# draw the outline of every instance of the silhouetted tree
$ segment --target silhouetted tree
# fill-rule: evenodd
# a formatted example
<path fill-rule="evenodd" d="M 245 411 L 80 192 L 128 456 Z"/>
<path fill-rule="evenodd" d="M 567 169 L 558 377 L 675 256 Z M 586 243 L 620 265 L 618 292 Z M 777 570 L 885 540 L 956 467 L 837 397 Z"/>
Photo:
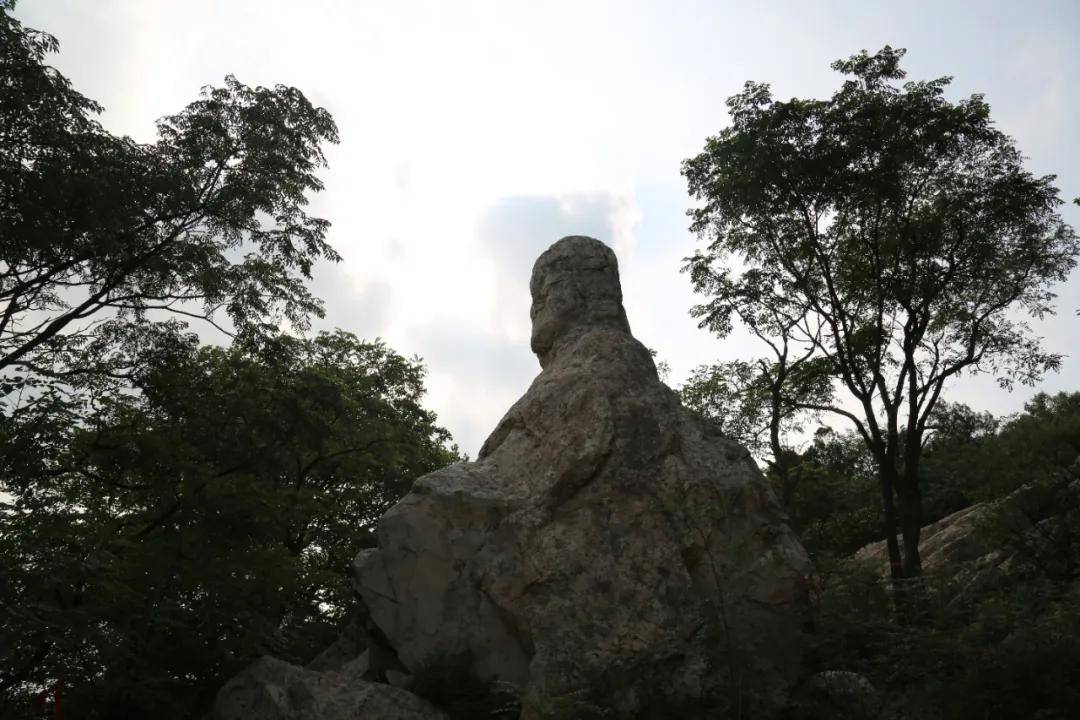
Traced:
<path fill-rule="evenodd" d="M 275 330 L 283 319 L 301 327 L 321 307 L 303 283 L 316 259 L 338 257 L 324 239 L 329 223 L 304 212 L 308 193 L 323 188 L 314 171 L 324 164 L 320 143 L 337 141 L 337 129 L 326 110 L 312 106 L 298 89 L 283 86 L 249 88 L 230 76 L 223 87 L 206 87 L 200 98 L 179 113 L 157 121 L 158 141 L 144 145 L 109 133 L 93 118 L 102 108 L 76 91 L 45 59 L 58 46 L 54 37 L 25 27 L 10 15 L 14 0 L 0 2 L 0 268 L 0 369 L 56 376 L 80 371 L 66 353 L 95 342 L 111 329 L 156 310 L 213 320 L 220 309 L 241 335 Z"/>
<path fill-rule="evenodd" d="M 249 88 L 231 77 L 177 114 L 158 121 L 158 141 L 146 145 L 108 133 L 92 117 L 101 110 L 45 62 L 57 40 L 12 18 L 13 0 L 0 0 L 0 717 L 21 716 L 32 696 L 60 682 L 65 696 L 65 718 L 197 717 L 227 676 L 266 651 L 302 662 L 326 641 L 352 600 L 346 570 L 356 550 L 370 542 L 374 520 L 421 475 L 456 459 L 445 432 L 421 405 L 424 371 L 419 363 L 340 331 L 310 339 L 280 333 L 281 323 L 302 330 L 322 306 L 305 285 L 314 261 L 338 258 L 325 239 L 328 222 L 305 213 L 307 195 L 323 187 L 314 173 L 325 163 L 320 144 L 338 139 L 332 118 L 292 87 Z M 236 337 L 231 348 L 201 347 L 185 321 L 208 320 Z"/>
<path fill-rule="evenodd" d="M 695 290 L 710 298 L 694 310 L 704 327 L 726 336 L 736 318 L 761 336 L 774 338 L 786 327 L 785 341 L 797 344 L 845 392 L 850 402 L 813 403 L 786 396 L 795 407 L 834 413 L 851 421 L 877 464 L 893 578 L 921 575 L 918 546 L 922 515 L 919 464 L 928 421 L 946 384 L 961 373 L 995 372 L 1003 384 L 1032 382 L 1060 364 L 1060 356 L 1044 351 L 1018 313 L 1041 316 L 1052 311 L 1050 284 L 1064 279 L 1076 262 L 1078 238 L 1054 210 L 1061 202 L 1051 176 L 1037 177 L 1026 171 L 1013 141 L 994 127 L 986 102 L 977 94 L 953 104 L 944 97 L 949 78 L 898 85 L 904 51 L 886 47 L 872 56 L 864 52 L 832 66 L 850 77 L 829 100 L 774 101 L 767 85 L 751 82 L 728 101 L 732 122 L 682 167 L 691 193 L 702 205 L 690 211 L 693 229 L 710 240 L 687 264 Z M 903 554 L 895 534 L 898 526 L 903 536 Z"/>
<path fill-rule="evenodd" d="M 89 406 L 73 407 L 58 396 L 6 417 L 0 433 L 0 667 L 0 715 L 16 710 L 29 694 L 62 679 L 67 699 L 66 718 L 191 718 L 205 711 L 224 680 L 264 653 L 304 663 L 329 642 L 354 603 L 347 570 L 358 548 L 371 545 L 375 521 L 419 476 L 457 460 L 433 414 L 421 407 L 424 368 L 377 343 L 367 343 L 341 331 L 307 340 L 284 336 L 233 349 L 198 347 L 197 338 L 157 324 L 128 348 L 142 358 L 128 388 L 96 395 Z"/>
<path fill-rule="evenodd" d="M 697 367 L 678 391 L 682 403 L 718 423 L 725 433 L 743 444 L 764 463 L 779 492 L 784 506 L 790 508 L 796 489 L 803 477 L 800 455 L 791 444 L 792 434 L 802 432 L 805 422 L 813 418 L 800 406 L 808 404 L 820 405 L 830 400 L 832 392 L 827 375 L 821 373 L 809 353 L 792 358 L 790 345 L 783 337 L 778 343 L 768 342 L 774 353 L 774 359 L 760 358 L 751 362 L 739 360 Z"/>

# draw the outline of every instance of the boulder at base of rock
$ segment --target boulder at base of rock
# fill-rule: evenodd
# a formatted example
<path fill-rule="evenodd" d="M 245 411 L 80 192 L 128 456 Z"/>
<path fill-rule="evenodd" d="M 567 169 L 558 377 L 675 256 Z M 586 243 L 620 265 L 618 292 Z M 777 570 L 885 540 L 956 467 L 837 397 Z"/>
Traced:
<path fill-rule="evenodd" d="M 379 521 L 377 549 L 363 551 L 354 564 L 354 583 L 374 623 L 420 688 L 425 676 L 451 673 L 498 686 L 515 685 L 522 695 L 523 717 L 554 717 L 563 706 L 603 708 L 608 717 L 722 717 L 725 708 L 738 706 L 744 716 L 764 716 L 767 706 L 783 702 L 800 662 L 800 634 L 808 609 L 805 578 L 812 572 L 805 551 L 789 529 L 771 491 L 746 449 L 723 435 L 716 425 L 682 408 L 675 394 L 659 381 L 649 350 L 632 337 L 623 307 L 615 254 L 593 238 L 568 236 L 540 255 L 532 275 L 532 345 L 543 370 L 486 440 L 476 462 L 457 464 L 426 476 Z"/>
<path fill-rule="evenodd" d="M 882 697 L 866 677 L 852 672 L 832 670 L 820 672 L 808 678 L 802 690 L 800 701 L 801 717 L 835 720 L 874 720 L 880 717 L 884 705 Z"/>
<path fill-rule="evenodd" d="M 227 683 L 219 692 L 213 710 L 213 720 L 446 720 L 446 716 L 437 710 L 429 703 L 399 688 L 363 680 L 346 665 L 341 671 L 319 672 L 303 668 L 269 657 L 264 657 Z"/>

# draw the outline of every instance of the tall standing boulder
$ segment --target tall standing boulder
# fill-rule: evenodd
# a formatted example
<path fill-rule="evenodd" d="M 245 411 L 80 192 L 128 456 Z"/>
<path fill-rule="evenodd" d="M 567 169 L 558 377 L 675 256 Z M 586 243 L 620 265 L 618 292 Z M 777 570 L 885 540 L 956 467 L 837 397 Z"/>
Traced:
<path fill-rule="evenodd" d="M 812 572 L 805 552 L 784 521 L 773 494 L 745 448 L 721 434 L 715 425 L 681 407 L 675 394 L 659 380 L 649 351 L 632 336 L 623 307 L 615 254 L 592 238 L 567 236 L 539 257 L 532 273 L 532 345 L 543 370 L 495 428 L 474 462 L 459 463 L 418 479 L 408 495 L 382 517 L 378 530 L 378 549 L 363 551 L 354 564 L 354 583 L 375 629 L 419 688 L 425 678 L 448 674 L 480 683 L 516 687 L 523 696 L 523 717 L 586 717 L 589 706 L 607 711 L 610 717 L 723 717 L 725 708 L 751 717 L 782 701 L 800 662 L 800 634 L 808 609 L 804 579 Z"/>

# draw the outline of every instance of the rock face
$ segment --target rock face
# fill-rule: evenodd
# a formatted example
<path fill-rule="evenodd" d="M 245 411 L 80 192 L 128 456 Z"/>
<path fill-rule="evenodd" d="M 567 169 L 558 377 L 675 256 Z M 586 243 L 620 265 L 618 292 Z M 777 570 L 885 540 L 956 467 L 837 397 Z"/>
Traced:
<path fill-rule="evenodd" d="M 364 719 L 437 718 L 444 709 L 455 717 L 587 718 L 684 718 L 763 717 L 783 701 L 800 665 L 800 634 L 809 609 L 805 580 L 812 571 L 806 553 L 787 527 L 770 490 L 745 448 L 720 434 L 716 426 L 681 407 L 675 394 L 660 382 L 648 349 L 632 337 L 623 307 L 615 254 L 595 239 L 568 236 L 540 255 L 532 275 L 532 345 L 543 370 L 486 440 L 476 461 L 456 464 L 418 479 L 410 493 L 382 517 L 377 532 L 378 548 L 362 551 L 353 564 L 354 585 L 363 611 L 340 640 L 304 669 L 265 657 L 221 689 L 214 718 Z M 463 688 L 484 697 L 464 710 L 460 699 Z M 508 694 L 520 708 L 507 715 Z"/>
<path fill-rule="evenodd" d="M 920 537 L 919 550 L 925 572 L 955 571 L 961 567 L 979 565 L 981 560 L 996 553 L 995 549 L 989 546 L 978 536 L 976 529 L 979 522 L 992 507 L 990 503 L 977 503 L 958 511 L 922 528 Z M 884 568 L 883 573 L 888 573 L 888 556 L 885 540 L 867 545 L 855 553 L 855 559 L 868 562 Z"/>
<path fill-rule="evenodd" d="M 1067 475 L 1054 481 L 1029 483 L 1001 498 L 971 505 L 922 528 L 919 548 L 925 574 L 948 579 L 949 602 L 961 604 L 976 598 L 986 590 L 1023 581 L 1033 561 L 1041 573 L 1055 574 L 1058 564 L 1072 562 L 1063 550 L 1074 546 L 1069 539 L 1080 524 L 1080 457 Z M 853 558 L 877 567 L 884 577 L 888 572 L 887 548 L 884 540 L 862 547 Z"/>
<path fill-rule="evenodd" d="M 320 672 L 302 668 L 268 657 L 264 657 L 225 685 L 219 693 L 214 708 L 213 720 L 446 720 L 446 716 L 429 703 L 401 689 L 363 680 L 347 666 L 340 671 Z"/>
<path fill-rule="evenodd" d="M 806 554 L 785 523 L 773 496 L 745 448 L 720 434 L 714 425 L 682 408 L 673 392 L 659 381 L 649 351 L 631 335 L 623 307 L 616 260 L 610 248 L 591 238 L 568 236 L 538 258 L 531 279 L 532 345 L 543 371 L 492 432 L 474 462 L 456 464 L 418 479 L 411 492 L 381 519 L 377 549 L 363 551 L 354 563 L 354 584 L 376 628 L 406 671 L 416 677 L 453 673 L 484 683 L 511 684 L 523 693 L 523 717 L 551 717 L 570 700 L 608 710 L 612 717 L 669 717 L 673 708 L 685 708 L 686 717 L 715 712 L 727 705 L 781 701 L 800 660 L 799 635 L 807 607 L 804 579 L 812 572 Z"/>

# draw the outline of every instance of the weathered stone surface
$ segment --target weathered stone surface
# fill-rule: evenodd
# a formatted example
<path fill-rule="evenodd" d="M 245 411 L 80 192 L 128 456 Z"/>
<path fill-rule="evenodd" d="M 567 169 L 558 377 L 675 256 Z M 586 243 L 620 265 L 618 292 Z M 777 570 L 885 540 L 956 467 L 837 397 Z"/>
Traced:
<path fill-rule="evenodd" d="M 991 551 L 978 537 L 975 531 L 977 523 L 989 507 L 986 503 L 977 503 L 947 516 L 923 528 L 920 537 L 920 557 L 925 571 L 932 572 L 976 560 Z M 862 547 L 855 555 L 856 559 L 869 561 L 887 568 L 888 560 L 886 544 L 881 541 Z"/>
<path fill-rule="evenodd" d="M 800 709 L 802 717 L 836 720 L 873 720 L 881 717 L 884 701 L 881 695 L 865 676 L 853 672 L 833 670 L 816 673 L 807 679 L 800 698 Z"/>
<path fill-rule="evenodd" d="M 319 671 L 338 670 L 344 665 L 366 652 L 370 643 L 369 639 L 364 631 L 358 618 L 352 618 L 345 627 L 336 641 L 328 647 L 307 665 L 308 669 Z"/>
<path fill-rule="evenodd" d="M 264 657 L 227 683 L 218 693 L 213 712 L 213 720 L 446 720 L 445 716 L 429 703 L 401 689 L 360 679 L 365 667 L 362 657 L 344 666 L 341 671 L 320 672 L 295 666 L 270 657 Z"/>
<path fill-rule="evenodd" d="M 1080 511 L 1080 480 L 1066 478 L 1053 482 L 1026 485 L 997 500 L 976 503 L 923 527 L 920 536 L 920 552 L 924 573 L 941 577 L 949 581 L 950 602 L 964 602 L 993 587 L 1022 580 L 1026 567 L 1025 559 L 1036 553 L 1054 557 L 1060 552 L 1052 545 L 1075 524 Z M 884 540 L 862 547 L 853 557 L 879 568 L 884 577 L 888 572 L 887 548 Z M 1080 457 L 1073 466 L 1071 478 L 1080 476 Z M 1059 547 L 1068 547 L 1067 543 L 1060 543 Z"/>
<path fill-rule="evenodd" d="M 586 697 L 620 717 L 638 716 L 658 707 L 718 708 L 742 687 L 779 702 L 799 663 L 799 634 L 807 606 L 804 578 L 812 571 L 804 550 L 787 527 L 769 488 L 745 449 L 719 433 L 714 425 L 680 407 L 676 395 L 659 381 L 649 351 L 631 336 L 623 309 L 615 253 L 595 239 L 571 236 L 557 242 L 537 260 L 532 277 L 532 344 L 543 370 L 494 430 L 474 462 L 454 465 L 426 476 L 379 523 L 377 549 L 363 551 L 354 562 L 354 584 L 376 625 L 410 675 L 462 670 L 478 680 L 513 683 L 525 693 L 525 718 L 559 697 Z"/>
<path fill-rule="evenodd" d="M 923 527 L 920 536 L 920 554 L 924 573 L 928 576 L 938 576 L 948 581 L 949 602 L 965 602 L 999 583 L 1008 569 L 1012 553 L 1004 549 L 991 547 L 978 531 L 978 526 L 999 506 L 995 503 L 977 503 Z M 854 559 L 877 567 L 883 578 L 889 575 L 888 555 L 885 540 L 865 546 L 855 553 Z"/>

